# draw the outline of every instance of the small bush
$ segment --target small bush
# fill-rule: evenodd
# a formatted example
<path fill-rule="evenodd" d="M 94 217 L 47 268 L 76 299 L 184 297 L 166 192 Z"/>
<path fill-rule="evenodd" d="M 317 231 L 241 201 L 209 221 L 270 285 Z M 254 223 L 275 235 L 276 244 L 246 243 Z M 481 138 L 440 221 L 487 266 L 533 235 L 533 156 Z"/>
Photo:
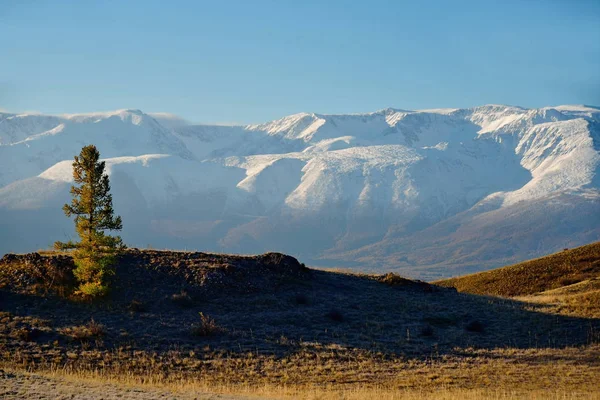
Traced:
<path fill-rule="evenodd" d="M 326 315 L 326 317 L 332 320 L 337 322 L 341 322 L 344 321 L 344 317 L 342 313 L 338 310 L 330 310 Z"/>
<path fill-rule="evenodd" d="M 72 338 L 76 340 L 85 341 L 93 339 L 97 339 L 105 335 L 106 331 L 104 326 L 96 322 L 93 319 L 85 325 L 70 327 L 63 329 L 62 332 L 63 334 Z"/>
<path fill-rule="evenodd" d="M 483 332 L 484 328 L 484 326 L 481 322 L 476 320 L 472 320 L 465 325 L 465 330 L 466 330 L 470 332 L 475 332 L 479 333 Z"/>
<path fill-rule="evenodd" d="M 188 308 L 192 306 L 193 305 L 193 301 L 191 297 L 186 290 L 181 290 L 181 292 L 172 295 L 171 297 L 171 301 L 175 304 L 179 306 L 184 308 Z"/>
<path fill-rule="evenodd" d="M 105 335 L 105 330 L 104 326 L 96 322 L 93 319 L 87 324 L 87 328 L 92 336 L 95 337 L 100 337 Z"/>
<path fill-rule="evenodd" d="M 219 326 L 213 318 L 200 312 L 199 314 L 200 322 L 192 325 L 191 330 L 192 335 L 197 336 L 205 337 L 209 336 L 213 336 L 224 332 L 223 328 Z"/>

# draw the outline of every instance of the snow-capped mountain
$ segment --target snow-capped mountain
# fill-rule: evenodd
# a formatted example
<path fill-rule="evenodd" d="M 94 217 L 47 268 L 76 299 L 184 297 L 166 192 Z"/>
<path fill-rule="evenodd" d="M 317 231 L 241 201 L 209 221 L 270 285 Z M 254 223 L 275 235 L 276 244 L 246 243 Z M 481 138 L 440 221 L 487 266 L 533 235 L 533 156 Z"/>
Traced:
<path fill-rule="evenodd" d="M 429 278 L 488 268 L 600 239 L 600 109 L 586 106 L 564 106 L 533 109 L 495 105 L 465 109 L 439 109 L 414 111 L 387 109 L 365 114 L 329 115 L 301 113 L 259 125 L 239 126 L 192 125 L 170 114 L 146 114 L 138 110 L 56 116 L 0 113 L 0 252 L 34 250 L 73 236 L 72 222 L 62 215 L 61 206 L 69 197 L 72 159 L 85 144 L 96 144 L 106 161 L 112 184 L 116 211 L 123 216 L 125 229 L 121 234 L 129 245 L 253 253 L 275 250 L 293 254 L 314 265 L 401 270 L 405 275 Z"/>

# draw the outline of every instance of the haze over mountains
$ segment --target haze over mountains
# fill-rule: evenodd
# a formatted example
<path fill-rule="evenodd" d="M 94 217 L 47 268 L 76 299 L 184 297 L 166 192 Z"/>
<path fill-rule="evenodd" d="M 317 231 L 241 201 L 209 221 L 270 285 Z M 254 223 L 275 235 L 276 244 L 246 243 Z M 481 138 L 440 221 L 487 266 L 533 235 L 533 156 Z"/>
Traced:
<path fill-rule="evenodd" d="M 587 106 L 563 106 L 532 109 L 488 104 L 477 108 L 410 111 L 386 109 L 371 113 L 346 115 L 297 114 L 260 125 L 236 126 L 191 125 L 181 119 L 165 114 L 148 115 L 138 110 L 59 116 L 0 113 L 0 252 L 31 251 L 74 236 L 73 223 L 62 214 L 61 206 L 70 199 L 71 161 L 84 145 L 95 144 L 107 162 L 116 212 L 124 218 L 123 238 L 128 245 L 258 254 L 270 250 L 289 253 L 312 265 L 400 271 L 404 275 L 429 279 L 490 268 L 600 240 L 600 109 Z"/>

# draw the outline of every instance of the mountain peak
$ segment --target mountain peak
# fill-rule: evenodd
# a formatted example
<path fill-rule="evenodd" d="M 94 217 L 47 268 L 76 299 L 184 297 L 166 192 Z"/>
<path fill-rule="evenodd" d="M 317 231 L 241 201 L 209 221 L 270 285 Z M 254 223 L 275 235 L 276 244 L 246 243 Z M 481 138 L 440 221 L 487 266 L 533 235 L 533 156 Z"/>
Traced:
<path fill-rule="evenodd" d="M 26 251 L 40 247 L 39 238 L 58 237 L 72 228 L 59 210 L 68 196 L 71 160 L 84 144 L 95 143 L 110 169 L 115 205 L 126 221 L 133 221 L 124 235 L 132 245 L 199 246 L 211 251 L 254 252 L 275 249 L 302 255 L 318 263 L 359 261 L 364 266 L 410 269 L 414 277 L 416 266 L 437 268 L 490 266 L 497 262 L 535 256 L 538 252 L 592 240 L 600 234 L 599 166 L 600 160 L 596 137 L 597 108 L 564 106 L 529 109 L 493 104 L 469 109 L 434 109 L 410 111 L 388 108 L 371 113 L 331 115 L 301 112 L 262 124 L 236 127 L 189 125 L 173 114 L 147 114 L 135 109 L 61 116 L 32 115 L 0 119 L 0 245 Z M 532 234 L 526 244 L 516 243 L 518 227 Z M 25 221 L 19 213 L 26 206 L 33 217 Z M 562 224 L 548 225 L 548 214 L 558 218 Z M 23 235 L 15 235 L 12 226 L 18 226 Z M 483 258 L 481 248 L 490 249 Z"/>

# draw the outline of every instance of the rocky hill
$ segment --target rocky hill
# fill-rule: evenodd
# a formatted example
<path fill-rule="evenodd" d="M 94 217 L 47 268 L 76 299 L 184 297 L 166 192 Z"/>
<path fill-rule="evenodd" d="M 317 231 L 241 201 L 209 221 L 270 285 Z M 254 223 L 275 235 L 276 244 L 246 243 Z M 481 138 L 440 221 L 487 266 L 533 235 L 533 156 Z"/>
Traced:
<path fill-rule="evenodd" d="M 600 320 L 575 314 L 545 313 L 542 305 L 459 293 L 454 289 L 406 279 L 394 274 L 367 275 L 309 269 L 292 257 L 276 253 L 254 256 L 130 249 L 120 256 L 109 297 L 90 303 L 73 294 L 73 263 L 69 255 L 52 253 L 7 254 L 0 261 L 0 365 L 38 370 L 72 371 L 78 374 L 93 370 L 101 362 L 105 374 L 117 376 L 153 376 L 160 380 L 201 378 L 211 382 L 281 383 L 282 379 L 293 384 L 336 384 L 365 380 L 373 384 L 424 385 L 407 375 L 411 367 L 426 368 L 428 358 L 438 360 L 441 370 L 465 362 L 479 350 L 482 363 L 495 362 L 497 356 L 481 355 L 509 345 L 515 355 L 535 347 L 560 350 L 566 346 L 588 346 L 584 353 L 591 357 L 600 336 Z M 586 378 L 600 370 L 600 366 L 586 359 L 572 360 L 569 368 L 587 365 Z M 457 384 L 467 377 L 452 378 L 444 372 L 444 377 Z M 412 359 L 410 368 L 401 366 Z"/>
<path fill-rule="evenodd" d="M 38 318 L 55 320 L 52 327 L 44 330 L 40 343 L 57 340 L 73 346 L 60 332 L 59 327 L 93 319 L 107 328 L 105 339 L 115 345 L 122 344 L 117 333 L 125 329 L 139 342 L 161 343 L 167 348 L 177 343 L 194 343 L 188 329 L 198 321 L 199 310 L 214 317 L 228 334 L 218 338 L 221 345 L 231 350 L 248 340 L 255 346 L 275 347 L 272 335 L 283 335 L 292 340 L 318 340 L 323 329 L 339 332 L 320 339 L 352 347 L 368 347 L 376 344 L 388 352 L 420 352 L 434 344 L 440 350 L 467 343 L 486 347 L 496 345 L 509 338 L 516 345 L 525 345 L 527 340 L 525 333 L 533 331 L 540 316 L 519 310 L 501 300 L 492 305 L 475 297 L 458 294 L 456 290 L 407 279 L 391 273 L 380 275 L 358 275 L 309 269 L 292 257 L 276 253 L 254 256 L 246 256 L 130 249 L 120 257 L 110 297 L 96 304 L 81 303 L 73 293 L 72 259 L 67 255 L 34 253 L 22 255 L 7 254 L 0 261 L 0 286 L 3 309 L 16 311 L 26 303 L 30 309 L 20 317 L 34 315 Z M 585 341 L 588 327 L 581 326 L 581 337 L 573 329 L 573 323 L 562 323 L 543 327 L 544 337 L 560 336 L 557 332 L 567 328 L 572 331 L 564 345 Z M 390 340 L 390 336 L 403 335 L 408 330 L 413 337 L 409 342 Z M 468 329 L 471 324 L 477 325 L 484 334 L 475 334 Z M 242 339 L 250 330 L 254 333 L 252 340 Z M 343 340 L 335 337 L 341 330 L 345 332 Z M 509 318 L 517 321 L 509 327 L 505 324 Z M 369 327 L 376 320 L 381 329 Z"/>

